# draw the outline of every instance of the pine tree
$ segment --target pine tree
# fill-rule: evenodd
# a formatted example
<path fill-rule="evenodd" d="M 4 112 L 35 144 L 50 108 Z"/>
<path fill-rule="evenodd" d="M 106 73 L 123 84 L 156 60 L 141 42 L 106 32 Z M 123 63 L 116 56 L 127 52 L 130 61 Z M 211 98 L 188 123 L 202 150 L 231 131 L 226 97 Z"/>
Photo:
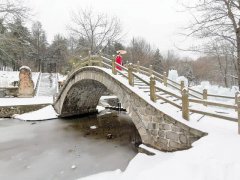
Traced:
<path fill-rule="evenodd" d="M 159 49 L 158 48 L 155 52 L 154 56 L 153 57 L 153 61 L 152 66 L 153 64 L 153 70 L 161 74 L 163 74 L 163 70 L 164 72 L 163 68 L 163 64 L 162 62 L 163 58 L 161 54 L 160 53 Z"/>

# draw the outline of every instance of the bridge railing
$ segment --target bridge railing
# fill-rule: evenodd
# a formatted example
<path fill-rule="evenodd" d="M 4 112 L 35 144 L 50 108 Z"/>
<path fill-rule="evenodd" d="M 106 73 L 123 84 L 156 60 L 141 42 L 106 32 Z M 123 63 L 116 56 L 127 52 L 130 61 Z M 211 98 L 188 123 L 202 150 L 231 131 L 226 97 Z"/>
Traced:
<path fill-rule="evenodd" d="M 106 68 L 111 69 L 113 74 L 115 75 L 119 74 L 128 79 L 129 85 L 134 86 L 136 80 L 137 80 L 149 88 L 149 94 L 150 98 L 153 102 L 157 102 L 157 100 L 161 100 L 170 104 L 182 111 L 182 117 L 187 120 L 189 120 L 190 113 L 196 113 L 200 114 L 228 120 L 238 122 L 239 132 L 240 135 L 240 98 L 237 92 L 235 96 L 236 97 L 222 96 L 207 93 L 207 90 L 203 90 L 202 93 L 195 90 L 189 87 L 185 87 L 184 82 L 178 83 L 168 79 L 166 73 L 161 74 L 153 70 L 151 65 L 148 69 L 147 67 L 140 66 L 139 61 L 137 64 L 133 64 L 129 63 L 124 66 L 116 63 L 114 59 L 110 59 L 100 55 L 96 56 L 90 56 L 82 60 L 78 65 L 73 72 L 81 67 L 86 66 L 98 66 Z M 226 103 L 222 103 L 215 101 L 208 100 L 208 97 L 214 97 L 230 99 L 235 100 L 235 104 Z M 224 114 L 224 112 L 217 112 L 213 110 L 213 107 L 228 109 L 234 113 L 236 117 L 229 115 Z M 171 87 L 173 90 L 166 88 L 167 87 Z M 121 68 L 123 70 L 119 70 L 117 66 Z M 143 78 L 142 74 L 146 75 Z"/>

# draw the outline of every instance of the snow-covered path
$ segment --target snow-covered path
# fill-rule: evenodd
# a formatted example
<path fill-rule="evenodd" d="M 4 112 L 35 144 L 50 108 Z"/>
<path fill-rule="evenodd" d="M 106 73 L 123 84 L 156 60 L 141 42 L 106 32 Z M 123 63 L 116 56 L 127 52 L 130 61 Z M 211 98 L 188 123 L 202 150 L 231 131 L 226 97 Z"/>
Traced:
<path fill-rule="evenodd" d="M 57 89 L 57 74 L 55 73 L 42 73 L 40 79 L 39 86 L 38 84 L 37 94 L 35 95 L 40 96 L 52 96 L 56 93 Z"/>

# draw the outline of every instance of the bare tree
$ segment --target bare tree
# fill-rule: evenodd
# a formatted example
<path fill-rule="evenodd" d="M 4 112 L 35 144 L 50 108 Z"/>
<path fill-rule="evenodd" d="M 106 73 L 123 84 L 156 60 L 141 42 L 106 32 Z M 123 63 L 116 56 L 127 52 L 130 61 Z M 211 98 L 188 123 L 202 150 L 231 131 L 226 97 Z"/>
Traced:
<path fill-rule="evenodd" d="M 141 65 L 145 66 L 149 66 L 153 59 L 154 52 L 151 46 L 145 39 L 139 37 L 137 38 L 133 38 L 130 43 L 130 44 L 127 49 L 128 53 L 126 54 L 126 58 L 129 62 L 136 63 L 139 61 Z"/>
<path fill-rule="evenodd" d="M 189 12 L 194 16 L 194 22 L 188 28 L 190 31 L 189 36 L 192 35 L 201 38 L 209 39 L 210 41 L 214 39 L 218 41 L 226 41 L 231 44 L 235 49 L 235 53 L 237 64 L 238 85 L 240 88 L 240 1 L 238 0 L 191 0 L 189 5 L 185 6 Z"/>
<path fill-rule="evenodd" d="M 24 19 L 28 17 L 29 13 L 29 8 L 23 5 L 22 1 L 20 0 L 0 0 L 0 18 L 2 22 L 6 22 L 7 23 L 15 19 Z"/>
<path fill-rule="evenodd" d="M 72 19 L 72 23 L 69 27 L 70 32 L 76 37 L 81 40 L 81 46 L 89 50 L 93 53 L 96 53 L 102 49 L 106 46 L 108 42 L 112 42 L 118 39 L 120 35 L 121 31 L 121 28 L 119 20 L 115 17 L 109 18 L 106 14 L 102 14 L 100 13 L 96 14 L 92 9 L 88 10 L 81 10 L 78 12 L 73 14 Z"/>

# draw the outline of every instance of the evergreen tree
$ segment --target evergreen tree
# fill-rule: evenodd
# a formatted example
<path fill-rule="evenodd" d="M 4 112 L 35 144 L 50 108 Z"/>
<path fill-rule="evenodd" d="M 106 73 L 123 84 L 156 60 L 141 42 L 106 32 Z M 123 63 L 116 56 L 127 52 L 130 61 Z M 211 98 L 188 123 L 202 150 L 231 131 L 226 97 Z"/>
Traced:
<path fill-rule="evenodd" d="M 159 49 L 157 49 L 154 54 L 153 59 L 153 64 L 152 62 L 153 70 L 161 74 L 163 74 L 163 70 L 164 72 L 163 68 L 163 64 L 162 62 L 163 58 L 161 54 L 160 53 Z"/>
<path fill-rule="evenodd" d="M 32 35 L 31 39 L 32 51 L 32 57 L 35 61 L 35 66 L 38 71 L 42 70 L 41 69 L 42 62 L 46 59 L 47 45 L 48 45 L 45 31 L 42 28 L 42 27 L 41 23 L 38 21 L 34 23 L 32 27 Z"/>
<path fill-rule="evenodd" d="M 50 71 L 63 72 L 66 68 L 68 61 L 68 54 L 69 56 L 68 49 L 68 43 L 67 39 L 63 37 L 60 35 L 55 35 L 54 39 L 52 43 L 49 47 L 48 52 L 46 64 L 48 64 L 50 65 L 50 69 L 47 71 Z"/>

